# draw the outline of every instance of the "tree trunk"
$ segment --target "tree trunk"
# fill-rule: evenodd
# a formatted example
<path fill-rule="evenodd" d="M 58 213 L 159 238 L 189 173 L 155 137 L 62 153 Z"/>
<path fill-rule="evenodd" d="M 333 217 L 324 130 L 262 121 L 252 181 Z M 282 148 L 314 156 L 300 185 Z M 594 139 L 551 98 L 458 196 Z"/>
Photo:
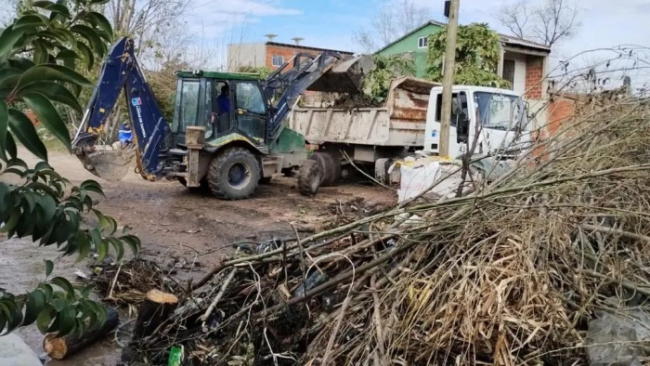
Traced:
<path fill-rule="evenodd" d="M 134 328 L 132 341 L 135 341 L 146 337 L 152 334 L 164 320 L 166 320 L 176 307 L 178 303 L 178 299 L 175 295 L 162 292 L 158 290 L 152 290 L 147 293 L 144 301 L 140 307 Z"/>
<path fill-rule="evenodd" d="M 103 325 L 97 328 L 89 330 L 80 337 L 75 334 L 68 335 L 63 337 L 58 337 L 54 334 L 50 334 L 46 336 L 43 342 L 43 347 L 45 351 L 52 359 L 61 360 L 79 351 L 101 339 L 114 330 L 119 325 L 119 315 L 114 309 L 110 308 L 107 311 L 107 318 Z"/>

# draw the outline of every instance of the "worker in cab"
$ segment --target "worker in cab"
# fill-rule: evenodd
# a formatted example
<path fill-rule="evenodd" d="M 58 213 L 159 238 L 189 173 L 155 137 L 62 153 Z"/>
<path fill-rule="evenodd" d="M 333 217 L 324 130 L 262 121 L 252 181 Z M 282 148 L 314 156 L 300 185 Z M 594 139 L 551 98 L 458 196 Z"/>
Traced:
<path fill-rule="evenodd" d="M 231 107 L 229 95 L 230 92 L 228 84 L 226 84 L 221 88 L 221 92 L 220 94 L 217 98 L 217 102 L 219 110 L 219 115 L 230 113 L 231 109 Z"/>
<path fill-rule="evenodd" d="M 118 136 L 119 141 L 122 148 L 129 146 L 133 143 L 133 136 L 131 128 L 129 123 L 123 123 L 120 127 L 119 131 Z"/>
<path fill-rule="evenodd" d="M 230 116 L 231 108 L 230 91 L 229 86 L 230 85 L 226 84 L 221 87 L 221 94 L 216 98 L 217 110 L 216 120 L 213 114 L 213 123 L 216 123 L 217 133 L 220 134 L 229 130 L 230 128 Z"/>

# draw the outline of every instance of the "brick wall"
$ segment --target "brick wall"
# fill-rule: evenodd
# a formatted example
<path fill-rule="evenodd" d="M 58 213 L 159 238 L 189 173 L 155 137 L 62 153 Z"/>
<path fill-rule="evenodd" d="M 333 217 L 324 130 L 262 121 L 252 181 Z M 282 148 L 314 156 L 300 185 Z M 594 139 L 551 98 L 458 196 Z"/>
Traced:
<path fill-rule="evenodd" d="M 270 45 L 266 44 L 266 60 L 265 65 L 269 68 L 273 70 L 277 69 L 279 66 L 273 66 L 272 61 L 273 56 L 284 56 L 284 62 L 288 62 L 293 58 L 296 53 L 305 53 L 316 56 L 320 53 L 313 50 L 310 50 L 293 47 L 286 47 L 275 45 Z"/>
<path fill-rule="evenodd" d="M 528 99 L 538 100 L 542 98 L 543 83 L 542 83 L 544 75 L 544 58 L 537 56 L 528 56 L 526 62 L 526 93 L 525 97 Z"/>

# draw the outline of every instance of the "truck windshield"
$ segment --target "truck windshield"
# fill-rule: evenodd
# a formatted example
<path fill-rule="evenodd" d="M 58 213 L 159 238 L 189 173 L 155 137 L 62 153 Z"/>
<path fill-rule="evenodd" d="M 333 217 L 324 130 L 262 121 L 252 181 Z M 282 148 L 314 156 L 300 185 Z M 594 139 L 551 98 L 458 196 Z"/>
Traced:
<path fill-rule="evenodd" d="M 473 94 L 478 108 L 477 116 L 483 128 L 507 131 L 517 128 L 522 121 L 521 117 L 524 109 L 524 105 L 520 97 L 496 93 L 484 92 L 477 92 Z"/>

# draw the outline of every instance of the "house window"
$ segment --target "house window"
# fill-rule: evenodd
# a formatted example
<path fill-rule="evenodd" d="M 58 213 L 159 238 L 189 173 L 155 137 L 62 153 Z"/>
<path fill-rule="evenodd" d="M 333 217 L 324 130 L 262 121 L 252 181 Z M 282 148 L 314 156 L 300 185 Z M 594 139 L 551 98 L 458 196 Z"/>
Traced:
<path fill-rule="evenodd" d="M 514 91 L 515 73 L 515 61 L 513 60 L 504 60 L 503 69 L 503 79 L 504 79 L 510 82 L 510 89 Z"/>
<path fill-rule="evenodd" d="M 281 55 L 273 55 L 272 58 L 272 66 L 277 67 L 279 67 L 283 65 L 284 63 L 284 57 Z"/>
<path fill-rule="evenodd" d="M 428 46 L 428 42 L 429 38 L 428 36 L 418 37 L 418 48 L 427 48 Z"/>

